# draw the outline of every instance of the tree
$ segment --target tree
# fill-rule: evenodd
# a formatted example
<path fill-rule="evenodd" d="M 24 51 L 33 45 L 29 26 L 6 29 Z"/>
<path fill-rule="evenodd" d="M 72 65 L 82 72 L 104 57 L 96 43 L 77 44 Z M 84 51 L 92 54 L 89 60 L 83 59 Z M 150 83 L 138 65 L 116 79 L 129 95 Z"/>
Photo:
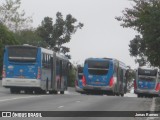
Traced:
<path fill-rule="evenodd" d="M 129 83 L 133 81 L 133 79 L 137 78 L 136 77 L 136 74 L 134 70 L 130 68 L 130 65 L 126 71 L 125 76 L 127 80 L 127 83 Z"/>
<path fill-rule="evenodd" d="M 14 37 L 14 35 L 10 30 L 9 32 L 8 28 L 1 23 L 0 24 L 0 76 L 2 72 L 3 62 L 3 52 L 5 45 L 10 45 L 17 44 L 18 43 Z"/>
<path fill-rule="evenodd" d="M 70 42 L 71 38 L 71 37 L 77 30 L 79 27 L 80 29 L 84 26 L 83 25 L 82 23 L 78 23 L 77 25 L 74 24 L 78 21 L 70 14 L 67 15 L 65 20 L 64 21 L 63 15 L 59 12 L 57 12 L 56 16 L 56 20 L 54 25 L 51 17 L 45 17 L 41 24 L 42 25 L 37 28 L 37 33 L 43 38 L 48 45 L 48 47 L 56 51 L 57 52 L 61 52 L 65 54 L 66 56 L 70 58 L 70 55 L 66 54 L 71 50 L 67 47 L 63 46 L 63 44 Z"/>
<path fill-rule="evenodd" d="M 24 10 L 20 12 L 19 12 L 20 10 L 21 0 L 5 0 L 5 4 L 4 2 L 1 6 L 0 4 L 0 21 L 5 25 L 11 30 L 15 32 L 19 31 L 19 30 L 28 28 L 29 27 L 29 23 L 33 22 L 32 21 L 32 18 L 30 17 L 25 17 L 25 13 Z"/>
<path fill-rule="evenodd" d="M 16 39 L 17 40 L 18 40 L 21 45 L 25 44 L 34 45 L 32 46 L 37 46 L 46 47 L 47 45 L 40 36 L 38 36 L 35 30 L 29 29 L 24 29 L 26 30 L 22 30 L 17 33 L 14 34 L 14 35 Z"/>
<path fill-rule="evenodd" d="M 43 21 L 41 22 L 41 26 L 38 27 L 36 31 L 36 32 L 43 40 L 47 45 L 45 46 L 48 47 L 56 45 L 55 44 L 52 37 L 53 27 L 53 23 L 52 18 L 48 17 L 45 17 Z"/>
<path fill-rule="evenodd" d="M 158 66 L 160 67 L 160 26 L 160 1 L 158 0 L 131 0 L 135 3 L 134 4 L 132 8 L 127 8 L 122 12 L 123 14 L 123 16 L 117 17 L 115 18 L 119 21 L 122 21 L 121 26 L 122 26 L 126 28 L 132 28 L 138 32 L 138 36 L 137 34 L 134 39 L 130 41 L 130 46 L 129 44 L 130 50 L 130 55 L 136 57 L 140 65 L 145 65 L 143 64 L 149 63 L 154 66 Z"/>
<path fill-rule="evenodd" d="M 76 77 L 77 73 L 77 68 L 73 65 L 71 65 L 71 67 L 69 71 L 68 78 L 68 86 L 70 87 L 74 87 L 75 85 L 75 81 L 77 78 L 76 79 L 77 75 Z"/>

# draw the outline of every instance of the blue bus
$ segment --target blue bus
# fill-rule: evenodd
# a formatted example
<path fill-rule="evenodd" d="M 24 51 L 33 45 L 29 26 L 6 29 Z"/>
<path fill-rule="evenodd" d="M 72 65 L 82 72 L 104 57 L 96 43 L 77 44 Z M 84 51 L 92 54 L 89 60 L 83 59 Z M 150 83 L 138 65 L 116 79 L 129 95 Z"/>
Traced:
<path fill-rule="evenodd" d="M 127 91 L 127 82 L 125 74 L 126 74 L 126 70 L 127 68 L 125 64 L 115 59 L 109 58 L 89 58 L 85 60 L 83 72 L 83 76 L 82 81 L 83 89 L 88 92 L 100 92 L 104 93 L 108 95 L 115 95 L 120 96 L 118 95 L 124 96 L 124 95 Z"/>
<path fill-rule="evenodd" d="M 3 63 L 2 84 L 3 87 L 10 88 L 10 92 L 13 93 L 21 93 L 19 92 L 23 91 L 26 93 L 47 93 L 45 92 L 53 93 L 57 94 L 59 90 L 61 94 L 64 94 L 64 92 L 67 88 L 67 84 L 68 72 L 70 68 L 69 66 L 70 64 L 69 60 L 64 56 L 56 53 L 54 51 L 39 47 L 27 45 L 19 45 L 13 46 L 15 45 L 11 45 L 9 46 L 5 46 L 4 53 Z"/>
<path fill-rule="evenodd" d="M 137 97 L 148 97 L 159 96 L 160 94 L 160 82 L 159 69 L 155 68 L 154 68 L 143 66 L 144 67 L 139 67 L 136 71 L 136 78 L 134 82 L 134 93 L 137 94 Z"/>
<path fill-rule="evenodd" d="M 77 75 L 75 82 L 75 88 L 76 92 L 83 93 L 84 93 L 82 82 L 83 72 L 83 67 L 80 65 L 78 65 L 77 68 L 77 73 L 76 77 Z"/>

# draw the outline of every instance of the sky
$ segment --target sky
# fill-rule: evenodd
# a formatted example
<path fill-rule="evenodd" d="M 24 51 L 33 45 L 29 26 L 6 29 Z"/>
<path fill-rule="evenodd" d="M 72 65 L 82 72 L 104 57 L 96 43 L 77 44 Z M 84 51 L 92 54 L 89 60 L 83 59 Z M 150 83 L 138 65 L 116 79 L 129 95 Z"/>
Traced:
<path fill-rule="evenodd" d="M 135 68 L 138 66 L 135 62 L 135 58 L 130 56 L 129 50 L 129 46 L 130 41 L 135 37 L 136 32 L 130 28 L 124 28 L 120 26 L 120 22 L 115 19 L 116 16 L 122 16 L 122 11 L 126 8 L 132 8 L 132 3 L 128 0 L 21 0 L 21 8 L 25 11 L 27 16 L 32 16 L 33 20 L 32 27 L 36 27 L 41 24 L 41 22 L 44 18 L 48 16 L 53 18 L 53 23 L 56 18 L 56 14 L 58 11 L 62 13 L 64 17 L 68 14 L 70 14 L 74 17 L 80 22 L 84 24 L 83 28 L 78 30 L 72 37 L 70 43 L 66 44 L 70 49 L 70 54 L 72 58 L 71 61 L 75 63 L 82 64 L 86 58 L 93 57 L 100 57 L 100 58 L 104 57 L 115 58 L 123 62 L 127 65 L 133 67 L 131 68 Z"/>

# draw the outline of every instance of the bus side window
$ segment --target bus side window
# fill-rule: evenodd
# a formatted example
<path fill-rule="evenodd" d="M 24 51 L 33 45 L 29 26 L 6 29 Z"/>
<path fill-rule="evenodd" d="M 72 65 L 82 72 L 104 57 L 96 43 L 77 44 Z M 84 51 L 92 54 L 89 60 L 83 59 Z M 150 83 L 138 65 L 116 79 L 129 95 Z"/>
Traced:
<path fill-rule="evenodd" d="M 44 53 L 43 52 L 43 57 L 42 64 L 43 68 L 48 68 L 48 55 Z"/>
<path fill-rule="evenodd" d="M 48 68 L 48 54 L 46 54 L 46 68 Z"/>
<path fill-rule="evenodd" d="M 45 69 L 47 66 L 47 56 L 48 55 L 44 54 L 45 58 L 44 56 L 44 62 L 45 60 L 44 65 Z"/>
<path fill-rule="evenodd" d="M 114 66 L 114 76 L 117 77 L 117 71 L 118 69 L 116 63 Z"/>
<path fill-rule="evenodd" d="M 59 59 L 56 59 L 56 73 L 58 76 L 60 72 L 59 71 L 60 68 L 59 63 Z"/>
<path fill-rule="evenodd" d="M 46 68 L 48 68 L 48 55 L 46 53 Z"/>
<path fill-rule="evenodd" d="M 42 67 L 46 68 L 45 67 L 45 55 L 46 54 L 42 53 Z"/>
<path fill-rule="evenodd" d="M 51 55 L 49 55 L 48 58 L 48 68 L 51 68 Z"/>

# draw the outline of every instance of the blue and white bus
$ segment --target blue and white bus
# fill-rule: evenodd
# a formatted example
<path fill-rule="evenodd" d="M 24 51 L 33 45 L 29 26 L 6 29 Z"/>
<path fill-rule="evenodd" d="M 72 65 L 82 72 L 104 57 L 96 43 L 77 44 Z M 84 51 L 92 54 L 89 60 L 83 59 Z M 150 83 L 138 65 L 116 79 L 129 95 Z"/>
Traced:
<path fill-rule="evenodd" d="M 75 82 L 75 90 L 80 93 L 84 93 L 82 82 L 83 72 L 83 67 L 80 65 L 78 65 L 77 68 L 77 73 L 76 77 L 77 75 Z"/>
<path fill-rule="evenodd" d="M 69 61 L 65 56 L 58 54 L 51 50 L 45 49 L 44 48 L 27 45 L 11 46 L 13 45 L 9 46 L 6 46 L 4 50 L 3 66 L 2 81 L 2 86 L 9 88 L 11 93 L 19 93 L 23 90 L 26 93 L 34 93 L 32 92 L 39 93 L 45 93 L 49 90 L 49 93 L 53 93 L 57 94 L 58 90 L 62 94 L 64 94 L 64 92 L 67 88 L 67 80 L 69 68 Z"/>
<path fill-rule="evenodd" d="M 136 78 L 134 82 L 134 93 L 137 94 L 137 97 L 144 97 L 142 96 L 148 97 L 159 96 L 160 92 L 160 82 L 159 69 L 155 68 L 154 68 L 143 66 L 144 67 L 139 67 L 136 71 Z"/>
<path fill-rule="evenodd" d="M 126 66 L 125 64 L 115 59 L 109 58 L 88 58 L 87 60 L 86 58 L 84 65 L 82 82 L 83 86 L 83 89 L 88 92 L 102 92 L 106 94 L 117 95 L 119 95 L 124 96 L 124 95 L 127 91 L 127 81 L 125 76 L 127 67 Z"/>

